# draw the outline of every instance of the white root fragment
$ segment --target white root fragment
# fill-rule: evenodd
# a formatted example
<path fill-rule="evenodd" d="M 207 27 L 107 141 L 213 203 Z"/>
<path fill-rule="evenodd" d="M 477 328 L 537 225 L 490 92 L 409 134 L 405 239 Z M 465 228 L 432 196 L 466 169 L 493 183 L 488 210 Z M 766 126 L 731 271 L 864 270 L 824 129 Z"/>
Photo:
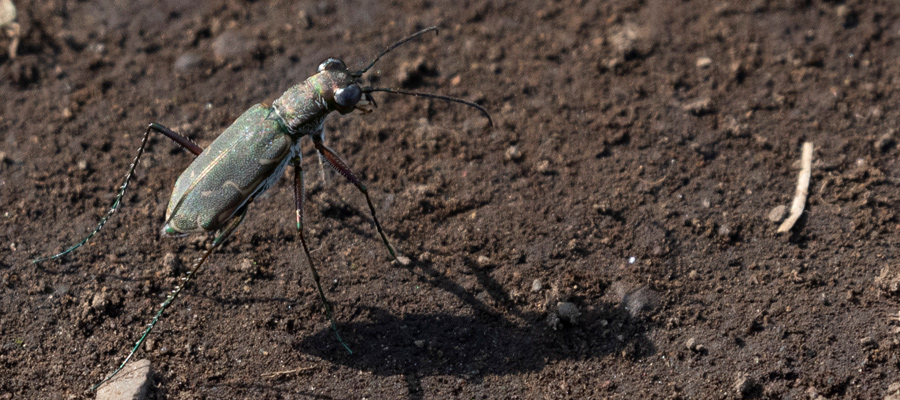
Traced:
<path fill-rule="evenodd" d="M 798 181 L 796 194 L 791 205 L 789 217 L 778 228 L 777 233 L 783 233 L 790 230 L 803 213 L 808 194 L 808 190 L 811 172 L 811 167 L 813 151 L 813 144 L 810 142 L 805 142 L 802 147 L 801 164 L 801 169 Z"/>

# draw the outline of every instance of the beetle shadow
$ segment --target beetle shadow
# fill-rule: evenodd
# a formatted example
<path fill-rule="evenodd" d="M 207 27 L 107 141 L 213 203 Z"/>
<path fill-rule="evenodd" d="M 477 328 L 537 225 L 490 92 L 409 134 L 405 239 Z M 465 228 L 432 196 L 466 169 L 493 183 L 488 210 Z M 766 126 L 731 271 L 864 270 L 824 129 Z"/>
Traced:
<path fill-rule="evenodd" d="M 384 376 L 403 376 L 411 399 L 424 399 L 422 378 L 432 376 L 453 376 L 472 383 L 481 383 L 486 376 L 497 375 L 501 376 L 540 371 L 555 361 L 595 359 L 614 354 L 637 360 L 655 354 L 656 349 L 646 336 L 646 326 L 629 318 L 627 312 L 613 304 L 604 304 L 600 307 L 608 310 L 585 316 L 586 324 L 562 325 L 558 331 L 548 326 L 546 317 L 537 313 L 524 315 L 529 321 L 520 324 L 501 319 L 435 314 L 406 314 L 398 317 L 383 309 L 367 306 L 361 313 L 362 322 L 338 324 L 338 329 L 355 352 L 349 356 L 338 348 L 331 330 L 324 330 L 295 344 L 294 349 L 345 367 Z M 608 321 L 604 325 L 596 321 Z"/>
<path fill-rule="evenodd" d="M 496 293 L 500 287 L 487 273 L 476 274 L 491 298 L 502 303 L 499 308 L 507 311 L 500 313 L 426 263 L 417 263 L 422 272 L 414 272 L 421 279 L 458 297 L 475 311 L 473 315 L 423 314 L 406 314 L 399 316 L 381 308 L 360 306 L 354 319 L 362 322 L 338 323 L 337 328 L 354 351 L 352 356 L 340 350 L 330 329 L 325 329 L 294 344 L 295 350 L 310 354 L 338 365 L 383 376 L 403 376 L 411 399 L 425 398 L 422 379 L 431 376 L 453 376 L 469 382 L 481 382 L 487 376 L 516 374 L 541 371 L 554 361 L 596 359 L 613 354 L 635 360 L 654 355 L 657 349 L 647 337 L 650 326 L 639 316 L 635 317 L 620 303 L 602 302 L 586 309 L 575 324 L 551 322 L 558 316 L 552 312 L 524 312 L 518 309 L 505 293 Z"/>

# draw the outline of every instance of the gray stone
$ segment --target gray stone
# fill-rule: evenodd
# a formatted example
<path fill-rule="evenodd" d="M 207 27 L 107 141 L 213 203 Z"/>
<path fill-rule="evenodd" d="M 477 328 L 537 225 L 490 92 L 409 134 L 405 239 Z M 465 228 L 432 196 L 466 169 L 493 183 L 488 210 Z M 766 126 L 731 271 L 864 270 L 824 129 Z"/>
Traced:
<path fill-rule="evenodd" d="M 96 400 L 142 400 L 146 398 L 150 375 L 150 361 L 145 359 L 132 362 L 128 365 L 114 378 L 100 387 L 97 391 Z"/>

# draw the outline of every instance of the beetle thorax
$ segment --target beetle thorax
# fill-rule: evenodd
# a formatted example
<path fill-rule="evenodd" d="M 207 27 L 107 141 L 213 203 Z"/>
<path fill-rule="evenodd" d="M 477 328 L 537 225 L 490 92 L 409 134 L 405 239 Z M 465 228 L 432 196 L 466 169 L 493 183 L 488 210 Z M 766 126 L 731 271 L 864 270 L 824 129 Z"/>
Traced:
<path fill-rule="evenodd" d="M 290 88 L 273 103 L 273 107 L 288 128 L 292 135 L 303 136 L 320 131 L 325 119 L 330 112 L 335 110 L 333 102 L 335 90 L 344 86 L 352 79 L 348 74 L 331 71 L 323 71 Z"/>

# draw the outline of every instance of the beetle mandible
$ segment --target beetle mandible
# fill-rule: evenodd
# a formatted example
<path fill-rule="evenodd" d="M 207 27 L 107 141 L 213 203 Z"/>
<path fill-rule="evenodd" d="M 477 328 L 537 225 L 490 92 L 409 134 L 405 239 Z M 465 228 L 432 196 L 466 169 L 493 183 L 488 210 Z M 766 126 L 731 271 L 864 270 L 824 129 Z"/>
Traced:
<path fill-rule="evenodd" d="M 142 138 L 141 144 L 110 209 L 91 233 L 80 242 L 55 255 L 36 259 L 35 263 L 58 258 L 80 247 L 97 234 L 119 206 L 147 144 L 151 132 L 160 132 L 197 156 L 177 180 L 167 208 L 162 234 L 172 236 L 200 233 L 216 233 L 212 244 L 195 262 L 180 284 L 172 290 L 125 360 L 108 376 L 91 389 L 96 389 L 118 374 L 142 345 L 165 310 L 200 271 L 206 260 L 237 228 L 244 219 L 253 200 L 277 182 L 289 164 L 294 167 L 294 188 L 296 228 L 319 295 L 332 328 L 338 340 L 348 352 L 352 352 L 339 336 L 330 305 L 324 294 L 303 232 L 304 180 L 301 162 L 300 139 L 305 136 L 310 137 L 323 165 L 329 166 L 353 184 L 364 196 L 377 231 L 392 257 L 403 264 L 410 261 L 397 255 L 377 218 L 374 207 L 366 187 L 344 160 L 324 143 L 324 121 L 332 111 L 347 114 L 357 110 L 367 114 L 373 110 L 360 102 L 363 98 L 376 107 L 372 92 L 385 92 L 431 98 L 463 104 L 477 109 L 493 124 L 491 117 L 483 107 L 465 100 L 433 94 L 364 86 L 361 78 L 380 58 L 395 48 L 428 32 L 437 31 L 437 27 L 429 27 L 404 38 L 385 49 L 366 67 L 358 71 L 350 71 L 344 62 L 335 58 L 329 58 L 320 64 L 316 74 L 289 89 L 270 105 L 256 104 L 245 112 L 204 150 L 188 139 L 158 123 L 151 123 Z"/>

